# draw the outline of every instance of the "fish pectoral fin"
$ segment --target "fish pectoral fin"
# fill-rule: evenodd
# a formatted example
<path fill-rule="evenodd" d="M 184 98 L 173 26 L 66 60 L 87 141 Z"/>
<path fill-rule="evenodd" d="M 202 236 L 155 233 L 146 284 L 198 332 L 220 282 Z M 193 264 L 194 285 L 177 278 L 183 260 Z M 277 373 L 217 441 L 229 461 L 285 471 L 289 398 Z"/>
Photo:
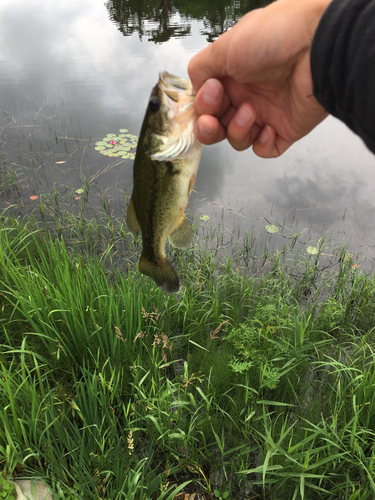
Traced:
<path fill-rule="evenodd" d="M 163 198 L 168 192 L 170 184 L 172 179 L 172 176 L 169 168 L 162 179 L 161 186 L 161 194 Z"/>
<path fill-rule="evenodd" d="M 185 217 L 184 217 L 179 225 L 173 232 L 169 237 L 172 245 L 177 248 L 184 248 L 191 244 L 193 237 L 193 232 L 188 222 Z"/>
<path fill-rule="evenodd" d="M 190 180 L 188 190 L 188 197 L 193 189 L 195 183 L 196 177 L 196 176 L 197 175 L 193 174 Z"/>
<path fill-rule="evenodd" d="M 163 177 L 161 184 L 161 193 L 163 197 L 167 194 L 172 180 L 175 176 L 180 174 L 180 170 L 177 168 L 175 168 L 172 161 L 167 161 L 166 164 L 167 169 L 166 170 L 165 174 Z"/>
<path fill-rule="evenodd" d="M 128 226 L 132 233 L 136 236 L 140 233 L 141 229 L 135 211 L 133 199 L 131 198 L 128 208 L 126 222 Z"/>
<path fill-rule="evenodd" d="M 176 273 L 170 263 L 165 257 L 159 261 L 156 265 L 149 262 L 149 261 L 143 254 L 140 259 L 139 268 L 140 272 L 145 275 L 153 279 L 159 288 L 168 293 L 176 293 L 179 289 L 179 281 Z"/>

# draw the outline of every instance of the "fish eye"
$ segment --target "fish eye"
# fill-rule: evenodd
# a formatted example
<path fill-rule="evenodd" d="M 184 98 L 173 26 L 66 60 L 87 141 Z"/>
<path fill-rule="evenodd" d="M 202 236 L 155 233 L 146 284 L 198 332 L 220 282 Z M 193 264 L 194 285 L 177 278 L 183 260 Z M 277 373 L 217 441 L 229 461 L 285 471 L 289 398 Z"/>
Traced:
<path fill-rule="evenodd" d="M 159 110 L 161 103 L 160 104 L 160 99 L 157 97 L 152 97 L 149 102 L 149 107 L 151 111 L 155 112 Z"/>

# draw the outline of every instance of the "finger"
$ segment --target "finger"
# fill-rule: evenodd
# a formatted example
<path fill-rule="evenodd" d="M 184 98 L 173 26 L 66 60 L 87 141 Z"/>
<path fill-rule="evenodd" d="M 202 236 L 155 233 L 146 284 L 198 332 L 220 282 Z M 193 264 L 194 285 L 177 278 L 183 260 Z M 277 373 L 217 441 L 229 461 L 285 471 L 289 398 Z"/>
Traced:
<path fill-rule="evenodd" d="M 278 157 L 286 151 L 293 143 L 293 141 L 288 141 L 278 136 L 276 136 L 275 129 L 269 125 L 266 125 L 261 132 L 254 142 L 253 147 L 254 153 L 263 158 L 274 158 Z"/>
<path fill-rule="evenodd" d="M 191 59 L 188 65 L 188 72 L 194 88 L 197 92 L 208 78 L 226 76 L 226 70 L 225 66 L 226 56 L 226 44 L 219 43 L 218 39 L 213 42 L 213 43 L 202 50 Z M 222 35 L 220 39 L 227 36 L 228 31 Z M 217 45 L 222 46 L 222 50 L 219 52 Z"/>
<path fill-rule="evenodd" d="M 241 151 L 250 147 L 255 139 L 260 134 L 260 128 L 257 126 L 254 127 L 255 117 L 255 109 L 249 104 L 244 102 L 235 113 L 230 122 L 227 129 L 227 136 L 228 140 L 234 149 Z"/>
<path fill-rule="evenodd" d="M 196 126 L 196 131 L 197 139 L 203 144 L 207 145 L 211 145 L 221 141 L 226 138 L 226 128 L 222 125 L 218 119 L 210 115 L 203 115 L 198 118 Z"/>
<path fill-rule="evenodd" d="M 219 120 L 220 122 L 224 127 L 227 131 L 227 129 L 237 110 L 234 107 L 230 106 L 224 114 L 223 116 L 219 117 Z"/>
<path fill-rule="evenodd" d="M 210 115 L 220 117 L 224 115 L 230 104 L 229 96 L 225 92 L 222 84 L 219 80 L 213 79 L 208 79 L 196 94 L 194 105 L 196 110 L 199 115 Z"/>

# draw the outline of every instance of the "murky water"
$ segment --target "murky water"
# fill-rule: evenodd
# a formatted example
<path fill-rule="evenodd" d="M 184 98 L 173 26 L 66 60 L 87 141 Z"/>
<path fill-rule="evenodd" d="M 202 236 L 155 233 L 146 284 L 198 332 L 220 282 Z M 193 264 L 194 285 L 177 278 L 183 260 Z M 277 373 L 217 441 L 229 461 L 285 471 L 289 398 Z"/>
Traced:
<path fill-rule="evenodd" d="M 73 206 L 75 202 L 74 192 L 86 182 L 90 187 L 90 203 L 94 204 L 104 197 L 118 214 L 123 210 L 123 192 L 132 185 L 132 161 L 100 155 L 95 149 L 95 142 L 124 128 L 135 135 L 139 132 L 149 94 L 162 69 L 187 78 L 186 67 L 191 56 L 229 27 L 245 12 L 262 3 L 230 1 L 213 2 L 191 1 L 185 4 L 166 0 L 148 4 L 135 0 L 91 0 L 48 2 L 44 0 L 0 0 L 0 160 L 3 166 L 17 173 L 18 191 L 7 190 L 3 194 L 3 202 L 18 196 L 22 201 L 24 213 L 33 208 L 30 196 L 42 193 L 67 193 Z M 227 231 L 262 228 L 269 222 L 283 223 L 290 234 L 306 229 L 306 237 L 316 240 L 327 231 L 334 240 L 347 242 L 350 250 L 363 252 L 371 263 L 375 256 L 375 159 L 356 136 L 335 119 L 329 118 L 307 137 L 296 144 L 279 159 L 262 160 L 249 151 L 237 153 L 227 143 L 205 148 L 190 208 L 194 213 L 210 215 L 209 225 L 223 218 Z"/>

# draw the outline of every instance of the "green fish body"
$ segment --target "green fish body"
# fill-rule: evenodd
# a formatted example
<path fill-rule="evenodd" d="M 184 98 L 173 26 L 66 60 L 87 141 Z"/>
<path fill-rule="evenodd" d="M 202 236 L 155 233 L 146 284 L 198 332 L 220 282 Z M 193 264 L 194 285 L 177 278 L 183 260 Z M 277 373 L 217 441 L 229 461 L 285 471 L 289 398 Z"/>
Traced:
<path fill-rule="evenodd" d="M 140 272 L 152 278 L 161 289 L 170 293 L 178 291 L 179 281 L 176 273 L 165 255 L 165 244 L 168 237 L 176 248 L 184 248 L 191 243 L 193 235 L 192 230 L 185 217 L 185 211 L 196 177 L 202 150 L 202 146 L 196 138 L 195 133 L 196 114 L 194 110 L 194 95 L 190 81 L 179 78 L 163 71 L 159 77 L 159 81 L 152 91 L 140 135 L 134 165 L 134 187 L 127 214 L 127 225 L 135 235 L 142 233 L 143 248 L 139 265 Z"/>

